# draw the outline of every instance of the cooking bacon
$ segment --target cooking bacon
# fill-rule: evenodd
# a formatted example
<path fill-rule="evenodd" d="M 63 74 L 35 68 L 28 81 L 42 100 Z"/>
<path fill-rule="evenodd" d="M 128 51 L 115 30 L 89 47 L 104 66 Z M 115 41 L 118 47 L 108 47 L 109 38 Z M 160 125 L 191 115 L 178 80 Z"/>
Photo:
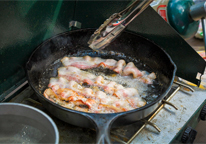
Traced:
<path fill-rule="evenodd" d="M 129 76 L 128 75 L 132 74 L 134 78 L 141 77 L 143 75 L 141 71 L 137 68 L 136 67 L 133 62 L 129 62 L 123 70 L 123 75 Z"/>
<path fill-rule="evenodd" d="M 145 101 L 141 101 L 138 97 L 134 97 L 127 99 L 127 100 L 132 107 L 134 108 L 138 108 L 143 106 L 147 103 Z"/>
<path fill-rule="evenodd" d="M 81 107 L 83 112 L 84 111 L 87 112 L 90 105 L 87 104 L 89 103 L 85 103 L 84 100 L 85 98 L 84 97 L 79 95 L 74 92 L 72 93 L 75 95 L 70 95 L 72 91 L 73 90 L 66 89 L 67 93 L 69 91 L 70 94 L 65 98 L 65 96 L 62 96 L 62 92 L 66 90 L 59 89 L 57 95 L 53 90 L 49 88 L 44 91 L 44 96 L 50 100 L 63 106 L 68 108 L 73 109 L 77 106 Z M 68 101 L 67 103 L 65 102 L 64 101 L 64 100 Z"/>
<path fill-rule="evenodd" d="M 46 89 L 44 92 L 44 96 L 49 99 L 53 99 L 54 98 L 59 99 L 59 97 L 49 88 L 50 89 Z"/>
<path fill-rule="evenodd" d="M 138 91 L 134 88 L 126 88 L 121 85 L 116 83 L 116 82 L 106 80 L 101 76 L 96 76 L 88 72 L 83 71 L 75 67 L 70 66 L 66 67 L 62 67 L 58 69 L 58 75 L 59 77 L 63 77 L 67 79 L 68 80 L 73 80 L 79 83 L 83 83 L 86 82 L 85 79 L 89 79 L 89 83 L 86 84 L 93 86 L 97 86 L 101 88 L 107 93 L 113 95 L 113 94 L 119 98 L 128 97 L 129 97 L 135 94 L 133 94 L 134 91 L 136 95 L 138 95 Z M 124 93 L 124 97 L 123 95 Z"/>
<path fill-rule="evenodd" d="M 44 95 L 46 98 L 51 99 L 49 100 L 55 99 L 59 102 L 60 101 L 64 101 L 68 102 L 67 106 L 64 102 L 62 105 L 66 107 L 70 106 L 71 109 L 79 110 L 81 109 L 86 112 L 92 112 L 99 113 L 106 112 L 104 113 L 115 112 L 120 112 L 128 110 L 132 110 L 135 104 L 137 105 L 134 107 L 138 107 L 138 104 L 144 103 L 146 104 L 144 100 L 138 95 L 138 91 L 136 89 L 136 91 L 132 88 L 124 88 L 123 86 L 119 87 L 123 91 L 125 91 L 124 95 L 118 95 L 118 97 L 114 95 L 109 95 L 102 91 L 97 91 L 95 92 L 91 89 L 82 87 L 81 85 L 74 81 L 69 81 L 61 77 L 56 77 L 58 78 L 51 78 L 50 80 L 49 87 L 52 87 L 50 88 L 45 90 Z M 134 104 L 130 106 L 130 99 L 134 97 L 138 97 L 138 101 Z M 53 87 L 57 87 L 60 88 L 56 90 L 56 89 L 52 90 Z M 62 82 L 66 85 L 62 85 L 61 83 Z"/>
<path fill-rule="evenodd" d="M 126 88 L 122 89 L 117 89 L 114 94 L 116 96 L 119 98 L 123 98 L 122 99 L 131 97 L 135 96 L 139 96 L 137 89 L 131 88 Z"/>
<path fill-rule="evenodd" d="M 96 76 L 90 73 L 83 71 L 81 71 L 81 70 L 77 68 L 72 66 L 67 66 L 69 67 L 62 67 L 58 68 L 58 75 L 59 77 L 63 77 L 67 79 L 68 80 L 73 80 L 77 82 L 82 82 L 82 83 L 84 82 L 89 84 L 92 85 L 96 77 Z"/>
<path fill-rule="evenodd" d="M 100 66 L 105 68 L 109 68 L 109 69 L 113 70 L 118 73 L 121 73 L 124 66 L 126 64 L 124 60 L 120 60 L 117 62 L 116 60 L 112 59 L 105 59 L 99 58 L 97 57 L 93 58 L 89 56 L 86 56 L 82 57 L 65 57 L 60 61 L 64 64 L 63 65 L 67 67 L 68 66 L 72 66 L 76 67 L 80 69 L 89 69 L 97 67 L 101 67 Z"/>
<path fill-rule="evenodd" d="M 102 66 L 100 67 L 108 68 L 124 76 L 128 76 L 132 74 L 133 78 L 138 78 L 144 83 L 148 84 L 152 84 L 153 81 L 156 77 L 157 76 L 153 73 L 149 74 L 151 75 L 146 75 L 144 71 L 143 72 L 138 69 L 134 64 L 133 62 L 129 62 L 126 66 L 126 64 L 124 60 L 115 61 L 117 60 L 111 59 L 105 59 L 99 58 L 97 57 L 93 58 L 89 56 L 86 56 L 82 57 L 65 57 L 61 60 L 64 66 L 67 67 L 72 66 L 81 69 L 89 69 Z M 89 79 L 85 79 L 86 82 L 89 82 Z"/>
<path fill-rule="evenodd" d="M 58 68 L 58 77 L 54 78 L 50 78 L 50 81 L 48 86 L 49 88 L 44 91 L 44 96 L 53 102 L 63 106 L 64 107 L 76 110 L 85 112 L 100 113 L 108 113 L 121 112 L 130 110 L 138 108 L 144 106 L 146 102 L 140 95 L 137 89 L 132 87 L 138 81 L 144 85 L 148 84 L 152 84 L 154 79 L 156 79 L 156 76 L 154 72 L 148 74 L 144 71 L 140 71 L 131 61 L 127 65 L 124 60 L 117 61 L 113 59 L 103 59 L 97 57 L 93 58 L 89 56 L 85 56 L 83 57 L 64 57 L 61 61 L 65 67 Z M 89 72 L 83 70 L 98 67 L 100 67 L 107 68 L 116 72 L 118 77 L 114 76 L 117 81 L 113 81 L 113 78 L 104 77 L 100 75 L 98 76 Z M 121 82 L 118 82 L 119 77 L 126 79 L 124 80 L 130 81 L 127 79 L 134 79 L 133 84 L 125 86 L 125 84 Z"/>
<path fill-rule="evenodd" d="M 153 84 L 153 80 L 156 79 L 156 76 L 154 72 L 150 73 L 149 75 L 145 75 L 138 80 L 142 81 L 144 83 L 149 84 Z"/>
<path fill-rule="evenodd" d="M 60 61 L 62 62 L 64 66 L 72 66 L 82 69 L 88 69 L 101 66 L 104 67 L 111 69 L 117 68 L 116 67 L 116 65 L 117 61 L 113 59 L 105 59 L 107 60 L 100 58 L 97 57 L 93 58 L 89 56 L 85 56 L 83 57 L 65 57 Z"/>
<path fill-rule="evenodd" d="M 120 74 L 122 74 L 122 71 L 124 67 L 126 64 L 124 60 L 119 60 L 116 64 L 116 68 L 114 68 L 114 71 Z"/>

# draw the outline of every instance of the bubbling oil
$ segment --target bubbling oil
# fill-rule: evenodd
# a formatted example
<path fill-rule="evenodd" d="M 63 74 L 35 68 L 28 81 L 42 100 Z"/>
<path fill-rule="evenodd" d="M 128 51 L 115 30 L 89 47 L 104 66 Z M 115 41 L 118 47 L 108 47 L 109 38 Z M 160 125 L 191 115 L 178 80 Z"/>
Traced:
<path fill-rule="evenodd" d="M 127 88 L 128 87 L 137 89 L 141 97 L 146 100 L 147 104 L 152 102 L 160 96 L 161 92 L 161 86 L 160 82 L 158 78 L 158 73 L 147 65 L 142 62 L 138 59 L 133 57 L 130 57 L 123 54 L 125 53 L 119 53 L 111 51 L 101 51 L 97 52 L 90 50 L 87 50 L 83 51 L 77 51 L 76 53 L 69 55 L 65 55 L 68 57 L 82 57 L 87 55 L 93 57 L 100 57 L 104 59 L 113 59 L 117 60 L 117 61 L 121 59 L 125 60 L 126 63 L 133 62 L 138 69 L 142 71 L 145 71 L 147 75 L 148 74 L 154 71 L 157 77 L 153 82 L 153 84 L 146 84 L 137 79 L 135 79 L 131 76 L 122 76 L 111 70 L 104 68 L 100 67 L 91 69 L 83 70 L 89 72 L 96 75 L 96 76 L 100 76 L 100 75 L 105 78 L 104 79 L 115 82 L 122 85 Z M 49 79 L 52 77 L 57 77 L 57 74 L 58 68 L 63 66 L 60 60 L 63 58 L 62 56 L 62 58 L 57 60 L 50 64 L 47 68 L 42 74 L 41 78 L 39 80 L 39 90 L 42 95 L 44 91 L 47 87 L 49 83 Z M 87 87 L 89 86 L 84 86 Z"/>
<path fill-rule="evenodd" d="M 84 70 L 90 73 L 95 74 L 97 76 L 102 76 L 105 80 L 112 81 L 113 81 L 127 88 L 133 88 L 137 89 L 140 95 L 142 96 L 146 96 L 148 88 L 147 84 L 146 84 L 142 82 L 137 79 L 134 79 L 132 75 L 128 76 L 123 76 L 109 69 L 106 69 L 102 67 L 100 67 L 91 69 Z"/>

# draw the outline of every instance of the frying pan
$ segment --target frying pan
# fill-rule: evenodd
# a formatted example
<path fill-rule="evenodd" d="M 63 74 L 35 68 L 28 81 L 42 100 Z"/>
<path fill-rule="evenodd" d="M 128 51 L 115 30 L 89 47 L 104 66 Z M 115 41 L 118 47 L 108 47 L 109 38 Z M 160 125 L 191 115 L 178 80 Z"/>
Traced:
<path fill-rule="evenodd" d="M 97 143 L 111 143 L 109 136 L 110 127 L 117 127 L 133 123 L 146 117 L 155 111 L 156 108 L 161 104 L 161 100 L 164 98 L 171 88 L 176 72 L 176 67 L 169 55 L 165 51 L 149 40 L 135 34 L 128 32 L 124 32 L 107 47 L 103 50 L 99 52 L 95 52 L 89 48 L 87 42 L 94 31 L 94 29 L 82 29 L 80 30 L 62 33 L 51 38 L 45 41 L 36 48 L 29 59 L 26 65 L 27 76 L 30 85 L 44 106 L 51 114 L 64 121 L 71 124 L 82 127 L 95 128 L 97 132 Z M 88 113 L 65 108 L 57 104 L 52 102 L 43 96 L 43 92 L 47 87 L 50 77 L 57 77 L 57 68 L 62 66 L 60 59 L 67 55 L 72 56 L 83 56 L 88 55 L 93 57 L 110 58 L 118 60 L 123 58 L 127 63 L 133 61 L 140 70 L 146 70 L 149 72 L 156 72 L 157 77 L 153 85 L 149 85 L 148 88 L 150 92 L 145 98 L 148 102 L 145 106 L 129 111 L 117 113 L 98 114 L 94 113 Z"/>

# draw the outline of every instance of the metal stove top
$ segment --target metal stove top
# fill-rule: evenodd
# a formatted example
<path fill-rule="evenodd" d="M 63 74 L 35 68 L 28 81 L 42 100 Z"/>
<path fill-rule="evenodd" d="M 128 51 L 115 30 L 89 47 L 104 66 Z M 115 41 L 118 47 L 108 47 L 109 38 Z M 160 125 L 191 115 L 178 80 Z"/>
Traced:
<path fill-rule="evenodd" d="M 173 83 L 173 86 L 166 98 L 169 98 L 166 100 L 172 103 L 164 102 L 161 110 L 159 110 L 159 113 L 155 112 L 155 114 L 150 115 L 143 121 L 139 121 L 133 124 L 126 126 L 117 128 L 111 130 L 111 139 L 113 143 L 143 143 L 147 142 L 164 143 L 169 143 L 175 140 L 180 134 L 193 115 L 197 114 L 198 109 L 200 109 L 203 104 L 206 103 L 206 91 L 195 87 L 194 86 L 195 92 L 190 92 L 185 88 L 181 88 L 182 86 Z M 95 143 L 96 137 L 96 133 L 93 129 L 78 127 L 64 122 L 51 115 L 42 105 L 39 101 L 37 97 L 32 90 L 29 86 L 16 96 L 9 101 L 12 102 L 27 104 L 35 107 L 47 113 L 53 119 L 57 126 L 59 131 L 60 137 L 60 143 Z M 179 109 L 177 110 L 171 106 L 173 104 Z M 168 103 L 170 105 L 164 105 Z M 183 91 L 180 89 L 184 89 Z M 150 126 L 153 125 L 154 127 Z"/>
<path fill-rule="evenodd" d="M 187 127 L 190 126 L 195 128 L 200 119 L 199 114 L 203 106 L 205 105 L 206 101 L 206 91 L 198 88 L 193 88 L 196 90 L 193 92 L 178 91 L 175 95 L 170 101 L 173 104 L 179 109 L 177 110 L 168 105 L 165 105 L 164 107 L 158 114 L 155 118 L 150 121 L 154 123 L 161 129 L 161 133 L 157 133 L 154 129 L 149 126 L 146 126 L 146 128 L 142 130 L 142 131 L 133 141 L 134 143 L 138 142 L 139 143 L 144 143 L 144 142 L 149 140 L 150 142 L 161 143 L 165 143 L 178 142 L 181 138 L 182 134 Z"/>

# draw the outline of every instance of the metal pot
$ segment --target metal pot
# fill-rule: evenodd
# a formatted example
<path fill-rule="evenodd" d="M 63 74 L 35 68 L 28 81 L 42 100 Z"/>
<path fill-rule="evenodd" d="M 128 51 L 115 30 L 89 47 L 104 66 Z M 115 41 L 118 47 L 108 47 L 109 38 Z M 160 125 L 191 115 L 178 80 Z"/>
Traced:
<path fill-rule="evenodd" d="M 15 103 L 1 103 L 0 106 L 0 143 L 53 143 L 58 144 L 59 140 L 59 135 L 58 130 L 55 124 L 51 118 L 48 115 L 41 111 L 33 107 L 27 105 Z"/>

